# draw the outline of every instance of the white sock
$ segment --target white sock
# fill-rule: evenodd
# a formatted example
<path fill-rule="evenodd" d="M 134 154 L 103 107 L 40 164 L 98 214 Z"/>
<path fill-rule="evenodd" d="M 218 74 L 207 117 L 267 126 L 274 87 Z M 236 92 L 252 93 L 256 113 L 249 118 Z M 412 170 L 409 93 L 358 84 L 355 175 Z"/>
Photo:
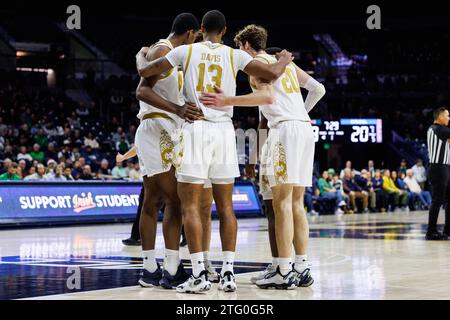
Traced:
<path fill-rule="evenodd" d="M 223 264 L 221 272 L 221 276 L 223 276 L 225 272 L 230 271 L 233 273 L 234 273 L 233 267 L 234 263 L 235 252 L 229 251 L 224 251 L 223 254 Z"/>
<path fill-rule="evenodd" d="M 178 250 L 165 249 L 164 268 L 164 269 L 168 271 L 169 274 L 173 276 L 176 274 L 178 267 L 180 263 L 179 252 Z"/>
<path fill-rule="evenodd" d="M 142 251 L 143 257 L 143 266 L 147 271 L 151 272 L 155 272 L 157 269 L 158 268 L 157 263 L 155 257 L 155 251 L 154 249 L 152 250 L 144 250 Z"/>
<path fill-rule="evenodd" d="M 294 267 L 296 271 L 300 273 L 304 271 L 305 269 L 309 267 L 309 264 L 307 259 L 307 255 L 296 255 L 295 258 L 295 263 Z"/>
<path fill-rule="evenodd" d="M 279 258 L 277 257 L 272 257 L 273 261 L 272 259 L 272 265 L 276 270 L 276 268 L 279 264 Z"/>
<path fill-rule="evenodd" d="M 286 258 L 278 258 L 280 271 L 281 275 L 285 276 L 286 275 L 292 270 L 292 258 L 290 257 Z"/>
<path fill-rule="evenodd" d="M 205 268 L 209 268 L 207 267 L 210 266 L 209 257 L 209 253 L 208 251 L 204 251 L 203 253 Z"/>
<path fill-rule="evenodd" d="M 201 272 L 205 270 L 204 259 L 204 257 L 203 252 L 199 252 L 189 255 L 191 256 L 192 268 L 192 272 L 194 276 L 194 277 L 198 277 Z"/>

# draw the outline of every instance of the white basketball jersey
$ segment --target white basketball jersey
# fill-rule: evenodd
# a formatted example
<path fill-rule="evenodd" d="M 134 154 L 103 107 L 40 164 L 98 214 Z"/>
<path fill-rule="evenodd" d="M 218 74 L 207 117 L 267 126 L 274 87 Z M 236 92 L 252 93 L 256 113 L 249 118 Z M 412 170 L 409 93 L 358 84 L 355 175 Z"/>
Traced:
<path fill-rule="evenodd" d="M 239 70 L 243 70 L 248 63 L 252 60 L 251 56 L 241 50 L 234 49 L 222 44 L 206 41 L 176 48 L 167 54 L 166 58 L 174 67 L 181 66 L 184 74 L 184 82 L 183 93 L 185 101 L 194 103 L 201 108 L 206 120 L 215 122 L 230 121 L 233 114 L 233 106 L 216 108 L 214 107 L 206 107 L 200 103 L 199 98 L 202 92 L 215 92 L 214 86 L 221 88 L 226 96 L 234 96 L 236 93 L 236 75 Z"/>
<path fill-rule="evenodd" d="M 176 66 L 162 75 L 161 75 L 159 80 L 154 84 L 153 90 L 159 95 L 165 99 L 180 106 L 184 104 L 181 94 L 182 80 L 180 81 L 180 76 Z M 180 121 L 180 119 L 177 115 L 155 107 L 148 104 L 142 101 L 139 102 L 140 110 L 137 116 L 141 121 L 143 117 L 146 114 L 154 112 L 162 113 L 166 114 L 176 121 Z M 162 46 L 166 46 L 172 50 L 173 47 L 170 41 L 166 39 L 161 39 L 151 47 L 151 49 L 157 47 Z"/>
<path fill-rule="evenodd" d="M 292 120 L 311 121 L 305 108 L 302 95 L 300 91 L 300 87 L 297 76 L 295 66 L 291 63 L 286 68 L 284 74 L 275 81 L 272 84 L 274 95 L 274 103 L 271 105 L 263 105 L 259 106 L 260 111 L 268 121 L 269 129 L 281 121 Z M 255 57 L 259 60 L 269 64 L 276 63 L 277 61 L 275 57 L 267 54 L 260 54 Z"/>

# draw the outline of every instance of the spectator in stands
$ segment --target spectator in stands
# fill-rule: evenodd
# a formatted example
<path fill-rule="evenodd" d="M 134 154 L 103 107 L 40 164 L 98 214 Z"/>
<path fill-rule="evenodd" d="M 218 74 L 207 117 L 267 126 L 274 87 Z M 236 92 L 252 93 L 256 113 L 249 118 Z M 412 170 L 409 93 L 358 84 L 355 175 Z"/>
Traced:
<path fill-rule="evenodd" d="M 372 176 L 372 186 L 374 191 L 376 195 L 376 208 L 382 212 L 386 212 L 386 197 L 385 193 L 383 189 L 383 178 L 380 170 L 376 170 L 374 176 L 373 178 Z"/>
<path fill-rule="evenodd" d="M 17 161 L 24 160 L 30 163 L 34 160 L 33 159 L 31 155 L 27 152 L 27 147 L 25 146 L 21 146 L 20 149 L 19 153 L 17 155 Z"/>
<path fill-rule="evenodd" d="M 84 139 L 84 146 L 89 146 L 93 149 L 95 149 L 99 148 L 99 144 L 97 140 L 95 138 L 91 132 L 89 132 L 87 136 Z"/>
<path fill-rule="evenodd" d="M 82 174 L 80 175 L 79 180 L 86 180 L 86 181 L 90 180 L 94 180 L 94 177 L 92 173 L 91 168 L 89 165 L 84 165 L 83 168 Z"/>
<path fill-rule="evenodd" d="M 47 175 L 47 180 L 50 181 L 67 181 L 67 179 L 63 174 L 63 169 L 61 165 L 57 165 L 55 168 L 54 172 L 49 172 Z"/>
<path fill-rule="evenodd" d="M 74 161 L 73 155 L 71 149 L 70 140 L 64 140 L 63 145 L 63 150 L 61 150 L 58 154 L 58 159 L 62 158 L 63 157 L 66 159 L 72 159 L 70 160 Z"/>
<path fill-rule="evenodd" d="M 364 170 L 361 170 L 361 174 L 355 176 L 355 182 L 360 186 L 362 190 L 368 193 L 369 197 L 370 211 L 375 212 L 376 210 L 376 195 L 373 189 L 370 174 L 366 169 L 362 169 Z"/>
<path fill-rule="evenodd" d="M 128 142 L 126 141 L 125 137 L 121 137 L 119 141 L 116 144 L 116 149 L 119 153 L 123 154 L 127 152 L 130 148 L 130 146 Z"/>
<path fill-rule="evenodd" d="M 3 173 L 8 172 L 8 169 L 11 164 L 12 164 L 12 160 L 10 158 L 6 158 L 3 160 L 3 164 L 2 169 L 0 173 Z"/>
<path fill-rule="evenodd" d="M 75 161 L 73 168 L 71 172 L 71 174 L 75 180 L 78 180 L 83 172 L 83 168 L 79 160 L 77 161 Z"/>
<path fill-rule="evenodd" d="M 63 172 L 63 174 L 67 181 L 73 181 L 75 180 L 72 175 L 71 173 L 71 169 L 68 167 L 66 167 Z"/>
<path fill-rule="evenodd" d="M 21 180 L 21 176 L 17 174 L 18 168 L 18 164 L 14 162 L 13 161 L 10 165 L 9 164 L 8 171 L 0 175 L 0 181 L 17 181 Z"/>
<path fill-rule="evenodd" d="M 13 147 L 10 145 L 6 145 L 3 153 L 2 158 L 8 158 L 13 159 L 15 158 L 13 150 Z"/>
<path fill-rule="evenodd" d="M 372 178 L 375 174 L 376 168 L 375 170 L 374 162 L 373 160 L 369 160 L 368 163 L 368 164 L 367 170 L 370 174 Z"/>
<path fill-rule="evenodd" d="M 328 174 L 331 179 L 331 185 L 341 194 L 345 204 L 344 210 L 345 214 L 352 214 L 353 212 L 350 208 L 349 210 L 349 205 L 350 201 L 349 200 L 349 196 L 344 192 L 343 183 L 339 176 L 338 176 L 333 168 L 329 168 L 328 170 Z"/>
<path fill-rule="evenodd" d="M 55 169 L 57 165 L 56 161 L 52 159 L 51 159 L 47 161 L 47 166 L 46 171 L 47 173 L 51 173 L 53 174 Z"/>
<path fill-rule="evenodd" d="M 396 171 L 391 171 L 391 177 L 394 182 L 395 186 L 400 190 L 407 193 L 407 204 L 405 208 L 404 209 L 405 211 L 409 211 L 409 207 L 408 204 L 409 204 L 411 199 L 410 197 L 411 195 L 407 186 L 403 179 L 406 176 L 403 173 L 399 176 Z"/>
<path fill-rule="evenodd" d="M 27 164 L 26 160 L 22 159 L 20 159 L 18 164 L 20 169 L 20 175 L 22 179 L 26 176 L 27 176 Z M 19 172 L 18 173 L 19 175 Z"/>
<path fill-rule="evenodd" d="M 46 181 L 47 179 L 47 177 L 45 175 L 45 168 L 43 164 L 42 163 L 38 163 L 36 167 L 36 173 L 28 175 L 24 180 L 27 181 Z"/>
<path fill-rule="evenodd" d="M 398 168 L 398 172 L 399 174 L 404 173 L 406 176 L 406 171 L 408 170 L 407 163 L 405 159 L 402 159 L 400 163 L 400 167 Z"/>
<path fill-rule="evenodd" d="M 28 171 L 28 173 L 27 177 L 32 175 L 36 173 L 36 168 L 35 166 L 31 166 Z M 25 177 L 24 180 L 26 180 Z"/>
<path fill-rule="evenodd" d="M 343 187 L 345 192 L 348 194 L 353 211 L 357 213 L 356 199 L 362 199 L 363 203 L 363 213 L 369 213 L 368 204 L 369 194 L 365 191 L 356 183 L 354 179 L 354 175 L 352 172 L 351 168 L 347 167 L 344 171 Z"/>
<path fill-rule="evenodd" d="M 42 128 L 41 127 L 38 131 L 37 135 L 35 137 L 35 143 L 38 144 L 40 148 L 47 147 L 48 143 L 48 138 L 46 134 L 44 129 Z"/>
<path fill-rule="evenodd" d="M 417 159 L 416 164 L 411 168 L 413 171 L 413 175 L 416 180 L 420 186 L 422 190 L 425 190 L 425 183 L 427 179 L 427 176 L 425 167 L 423 166 L 423 162 L 421 159 Z"/>
<path fill-rule="evenodd" d="M 113 168 L 112 173 L 113 179 L 119 180 L 123 180 L 128 178 L 128 175 L 125 168 L 123 166 L 123 162 L 117 162 L 115 167 Z"/>
<path fill-rule="evenodd" d="M 125 133 L 124 135 L 123 129 L 120 125 L 119 127 L 117 127 L 116 131 L 112 136 L 111 138 L 115 146 L 117 145 L 121 138 L 125 138 Z"/>
<path fill-rule="evenodd" d="M 430 205 L 432 200 L 430 192 L 422 190 L 420 186 L 414 177 L 414 174 L 412 169 L 408 169 L 406 173 L 406 178 L 405 176 L 404 181 L 408 188 L 410 192 L 418 197 L 421 202 L 422 206 L 421 207 L 422 210 L 429 210 Z"/>
<path fill-rule="evenodd" d="M 41 149 L 40 148 L 39 144 L 35 143 L 33 146 L 33 150 L 30 153 L 31 156 L 33 160 L 36 160 L 40 162 L 41 163 L 43 163 L 45 156 L 43 152 L 39 150 Z"/>
<path fill-rule="evenodd" d="M 143 180 L 142 175 L 140 169 L 139 163 L 136 163 L 134 164 L 131 162 L 132 167 L 129 173 L 129 177 L 131 181 L 141 181 Z"/>
<path fill-rule="evenodd" d="M 317 185 L 319 189 L 320 195 L 322 197 L 328 199 L 335 200 L 335 214 L 337 215 L 341 215 L 345 212 L 339 207 L 341 207 L 345 206 L 345 202 L 343 201 L 342 196 L 339 191 L 338 191 L 330 185 L 328 171 L 323 171 L 321 178 L 318 181 Z"/>
<path fill-rule="evenodd" d="M 47 160 L 52 159 L 56 161 L 57 159 L 58 161 L 58 154 L 55 147 L 55 144 L 51 142 L 51 143 L 48 144 L 47 149 L 45 152 L 45 157 Z"/>
<path fill-rule="evenodd" d="M 407 207 L 408 196 L 407 192 L 404 191 L 397 188 L 394 182 L 391 177 L 390 172 L 390 170 L 386 169 L 384 170 L 383 183 L 383 189 L 388 195 L 392 200 L 391 212 L 392 211 L 397 211 L 401 210 L 405 211 L 406 205 Z M 400 205 L 400 209 L 398 208 Z"/>
<path fill-rule="evenodd" d="M 357 175 L 361 173 L 360 172 L 355 170 L 352 166 L 352 162 L 348 160 L 346 163 L 345 168 L 341 170 L 340 174 L 340 178 L 343 179 L 344 179 L 346 169 L 350 169 L 353 175 Z"/>
<path fill-rule="evenodd" d="M 102 159 L 101 164 L 100 162 L 100 167 L 97 172 L 97 179 L 108 180 L 109 180 L 113 179 L 111 170 L 109 167 L 109 163 L 107 159 Z"/>

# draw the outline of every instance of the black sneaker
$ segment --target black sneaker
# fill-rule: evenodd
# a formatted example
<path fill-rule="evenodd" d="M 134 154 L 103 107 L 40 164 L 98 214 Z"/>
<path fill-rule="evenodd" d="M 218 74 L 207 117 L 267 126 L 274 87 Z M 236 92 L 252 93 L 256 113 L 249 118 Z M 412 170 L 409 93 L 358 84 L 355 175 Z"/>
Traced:
<path fill-rule="evenodd" d="M 446 240 L 448 239 L 448 235 L 445 235 L 439 232 L 427 232 L 425 238 L 427 240 Z"/>
<path fill-rule="evenodd" d="M 130 238 L 122 240 L 123 245 L 128 246 L 141 246 L 141 240 L 139 239 L 135 239 L 130 237 Z"/>
<path fill-rule="evenodd" d="M 157 267 L 158 266 L 157 270 L 154 272 L 150 272 L 145 269 L 142 270 L 140 274 L 140 278 L 138 282 L 141 287 L 150 287 L 159 286 L 160 281 L 162 277 L 162 271 L 160 266 L 158 263 Z"/>
<path fill-rule="evenodd" d="M 182 263 L 180 263 L 177 270 L 176 274 L 173 276 L 166 270 L 163 271 L 162 277 L 159 282 L 159 283 L 163 288 L 168 289 L 172 289 L 185 282 L 190 276 L 190 274 L 186 272 Z"/>

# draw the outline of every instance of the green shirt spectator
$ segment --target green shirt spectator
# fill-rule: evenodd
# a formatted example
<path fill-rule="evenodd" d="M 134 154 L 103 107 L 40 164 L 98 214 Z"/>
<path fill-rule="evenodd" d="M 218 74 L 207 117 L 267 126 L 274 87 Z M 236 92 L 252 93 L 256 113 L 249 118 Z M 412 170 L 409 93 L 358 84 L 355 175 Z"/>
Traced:
<path fill-rule="evenodd" d="M 36 160 L 42 163 L 43 161 L 44 163 L 44 158 L 45 156 L 43 152 L 41 150 L 40 152 L 40 147 L 37 143 L 33 145 L 33 149 L 30 153 L 31 156 L 33 160 Z"/>
<path fill-rule="evenodd" d="M 38 134 L 35 136 L 35 140 L 36 144 L 37 144 L 41 147 L 46 147 L 48 144 L 48 139 L 45 133 L 44 128 L 43 130 L 42 128 L 38 130 Z"/>
<path fill-rule="evenodd" d="M 327 180 L 323 178 L 320 178 L 318 181 L 318 186 L 320 193 L 320 195 L 322 195 L 326 192 L 329 192 L 329 190 L 333 189 L 333 188 Z M 328 191 L 326 190 L 324 189 L 328 189 Z"/>
<path fill-rule="evenodd" d="M 8 171 L 0 175 L 0 181 L 17 181 L 21 180 L 21 178 L 17 173 L 18 168 L 18 164 L 14 162 L 12 162 L 8 167 Z"/>

